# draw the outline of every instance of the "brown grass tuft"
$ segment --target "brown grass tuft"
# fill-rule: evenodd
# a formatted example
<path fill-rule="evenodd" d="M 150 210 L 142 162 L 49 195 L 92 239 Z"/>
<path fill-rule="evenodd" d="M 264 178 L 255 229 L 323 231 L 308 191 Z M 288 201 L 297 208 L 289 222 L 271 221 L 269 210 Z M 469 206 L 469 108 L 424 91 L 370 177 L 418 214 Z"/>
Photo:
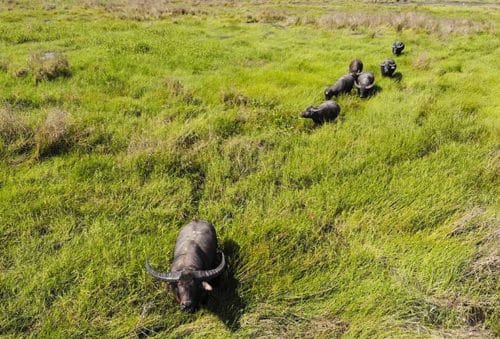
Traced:
<path fill-rule="evenodd" d="M 34 155 L 38 158 L 43 158 L 62 153 L 63 152 L 69 149 L 73 142 L 71 129 L 71 125 L 68 118 L 69 114 L 63 110 L 54 109 L 49 112 L 43 124 L 37 131 L 35 135 L 36 150 Z"/>
<path fill-rule="evenodd" d="M 5 144 L 9 144 L 15 142 L 16 140 L 28 138 L 33 134 L 32 129 L 21 119 L 17 116 L 11 111 L 7 109 L 0 109 L 0 136 Z"/>
<path fill-rule="evenodd" d="M 71 75 L 71 72 L 68 60 L 63 54 L 56 52 L 40 52 L 38 53 L 33 53 L 30 57 L 29 62 L 29 66 L 35 77 L 36 82 L 55 79 L 59 77 L 67 77 Z"/>
<path fill-rule="evenodd" d="M 424 52 L 424 53 L 419 54 L 412 64 L 415 69 L 422 70 L 427 70 L 430 68 L 431 64 L 431 60 L 428 54 Z"/>
<path fill-rule="evenodd" d="M 8 109 L 0 109 L 0 155 L 4 155 L 8 154 L 13 155 L 19 155 L 22 157 L 14 157 L 8 161 L 18 162 L 23 160 L 33 148 L 34 144 L 33 139 L 33 130 L 25 121 Z"/>

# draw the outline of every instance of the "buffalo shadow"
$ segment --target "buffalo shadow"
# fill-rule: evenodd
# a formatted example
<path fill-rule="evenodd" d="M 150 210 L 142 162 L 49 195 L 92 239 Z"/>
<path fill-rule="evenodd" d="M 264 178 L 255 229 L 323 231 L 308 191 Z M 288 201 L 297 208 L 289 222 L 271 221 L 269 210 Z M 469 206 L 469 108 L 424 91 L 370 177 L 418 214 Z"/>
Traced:
<path fill-rule="evenodd" d="M 240 284 L 239 280 L 235 276 L 235 264 L 239 257 L 240 247 L 237 243 L 232 240 L 225 240 L 221 246 L 221 248 L 226 257 L 227 263 L 227 268 L 221 276 L 212 281 L 213 285 L 213 290 L 208 297 L 204 308 L 218 316 L 230 331 L 234 332 L 240 328 L 240 319 L 246 307 L 244 300 L 239 296 L 238 291 Z"/>
<path fill-rule="evenodd" d="M 381 87 L 377 84 L 375 84 L 372 89 L 371 93 L 370 93 L 369 97 L 372 97 L 377 95 L 381 92 L 383 91 L 382 87 Z"/>
<path fill-rule="evenodd" d="M 393 80 L 396 82 L 401 82 L 403 78 L 403 76 L 401 72 L 397 72 L 393 74 L 391 78 Z"/>
<path fill-rule="evenodd" d="M 356 96 L 362 99 L 368 99 L 375 96 L 379 93 L 383 91 L 382 87 L 381 87 L 376 83 L 375 83 L 372 88 L 368 95 L 366 97 L 362 98 L 359 96 L 359 90 L 357 90 L 355 96 Z"/>

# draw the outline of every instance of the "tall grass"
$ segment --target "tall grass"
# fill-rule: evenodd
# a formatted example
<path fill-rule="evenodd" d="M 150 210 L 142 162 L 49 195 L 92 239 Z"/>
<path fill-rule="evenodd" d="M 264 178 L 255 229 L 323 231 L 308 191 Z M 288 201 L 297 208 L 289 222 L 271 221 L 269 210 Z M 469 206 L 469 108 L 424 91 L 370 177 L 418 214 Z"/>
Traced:
<path fill-rule="evenodd" d="M 440 35 L 417 29 L 377 29 L 368 22 L 365 29 L 314 24 L 246 22 L 247 15 L 257 17 L 262 9 L 241 5 L 230 9 L 213 6 L 218 15 L 181 15 L 143 21 L 120 18 L 93 6 L 86 8 L 58 3 L 51 10 L 24 3 L 0 12 L 0 46 L 10 69 L 26 68 L 32 51 L 56 50 L 65 53 L 72 75 L 35 83 L 31 77 L 16 77 L 10 72 L 0 72 L 0 242 L 0 334 L 10 336 L 72 337 L 77 336 L 172 336 L 253 337 L 263 336 L 430 337 L 498 336 L 498 128 L 498 51 L 494 26 L 479 33 Z M 195 314 L 182 314 L 169 291 L 144 272 L 146 255 L 161 269 L 168 269 L 178 229 L 195 217 L 213 221 L 230 265 L 204 307 Z M 297 116 L 302 109 L 323 100 L 323 89 L 346 71 L 353 58 L 362 58 L 366 70 L 375 71 L 379 92 L 365 101 L 351 94 L 337 98 L 343 112 L 337 122 L 317 127 Z M 400 81 L 379 76 L 379 63 L 390 55 L 391 43 L 400 38 L 408 46 L 397 60 Z M 499 13 L 477 12 L 494 22 Z M 449 18 L 437 9 L 432 16 Z M 286 10 L 304 11 L 298 4 Z M 356 11 L 349 4 L 344 11 Z"/>

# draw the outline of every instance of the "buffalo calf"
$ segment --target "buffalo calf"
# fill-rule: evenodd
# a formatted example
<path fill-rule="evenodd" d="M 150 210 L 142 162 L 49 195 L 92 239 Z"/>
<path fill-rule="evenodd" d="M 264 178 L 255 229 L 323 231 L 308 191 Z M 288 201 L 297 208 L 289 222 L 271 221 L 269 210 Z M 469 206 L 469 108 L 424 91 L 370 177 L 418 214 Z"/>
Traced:
<path fill-rule="evenodd" d="M 340 107 L 334 100 L 329 100 L 324 102 L 317 107 L 310 106 L 304 111 L 299 115 L 304 118 L 308 118 L 312 119 L 315 124 L 321 124 L 325 122 L 333 121 L 337 118 L 340 113 Z"/>
<path fill-rule="evenodd" d="M 347 93 L 351 92 L 352 89 L 355 81 L 355 77 L 353 74 L 349 73 L 349 74 L 344 75 L 337 80 L 333 85 L 325 90 L 324 95 L 325 93 L 325 98 L 326 100 L 330 100 L 333 96 L 336 96 L 343 93 Z"/>

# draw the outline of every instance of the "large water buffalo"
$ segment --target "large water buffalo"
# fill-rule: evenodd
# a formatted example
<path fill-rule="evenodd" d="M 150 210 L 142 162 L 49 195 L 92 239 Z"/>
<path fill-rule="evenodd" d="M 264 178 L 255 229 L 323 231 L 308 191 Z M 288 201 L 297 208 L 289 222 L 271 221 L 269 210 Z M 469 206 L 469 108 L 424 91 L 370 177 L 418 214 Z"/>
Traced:
<path fill-rule="evenodd" d="M 390 59 L 386 59 L 380 66 L 381 68 L 381 72 L 383 76 L 387 76 L 392 77 L 396 69 L 396 64 L 394 60 Z"/>
<path fill-rule="evenodd" d="M 182 228 L 177 238 L 174 250 L 173 260 L 170 272 L 164 273 L 153 270 L 146 258 L 146 271 L 156 279 L 169 283 L 182 310 L 189 312 L 193 312 L 206 291 L 211 291 L 213 287 L 207 282 L 221 274 L 226 265 L 225 257 L 222 251 L 217 250 L 217 239 L 215 229 L 210 223 L 201 220 L 197 220 L 189 223 Z M 217 261 L 217 253 L 220 253 L 220 262 L 216 267 Z"/>
<path fill-rule="evenodd" d="M 363 65 L 362 61 L 358 59 L 354 59 L 350 64 L 349 67 L 349 73 L 353 74 L 355 77 L 360 73 L 363 71 Z"/>
<path fill-rule="evenodd" d="M 404 43 L 400 41 L 397 41 L 393 43 L 392 47 L 392 51 L 394 55 L 399 56 L 401 54 L 405 47 Z"/>
<path fill-rule="evenodd" d="M 344 75 L 337 80 L 333 85 L 325 90 L 325 98 L 326 100 L 330 100 L 333 96 L 336 96 L 342 93 L 349 93 L 352 89 L 354 84 L 355 78 L 354 74 L 349 73 L 349 74 Z"/>
<path fill-rule="evenodd" d="M 375 78 L 372 72 L 362 72 L 358 77 L 355 83 L 356 88 L 358 89 L 358 93 L 361 98 L 364 98 L 370 95 L 372 91 L 373 87 L 375 83 Z"/>
<path fill-rule="evenodd" d="M 315 124 L 321 124 L 329 121 L 333 121 L 337 118 L 340 113 L 340 107 L 334 100 L 329 100 L 324 102 L 317 107 L 310 106 L 304 111 L 299 115 L 304 118 L 308 118 L 312 119 Z"/>

